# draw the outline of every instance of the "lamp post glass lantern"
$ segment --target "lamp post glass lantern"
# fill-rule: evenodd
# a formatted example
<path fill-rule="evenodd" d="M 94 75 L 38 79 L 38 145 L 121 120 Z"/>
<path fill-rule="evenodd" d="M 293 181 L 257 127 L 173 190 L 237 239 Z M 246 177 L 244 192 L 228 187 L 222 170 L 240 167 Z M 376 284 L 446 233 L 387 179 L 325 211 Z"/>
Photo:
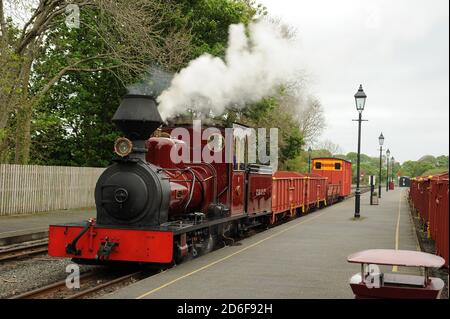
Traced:
<path fill-rule="evenodd" d="M 357 92 L 354 97 L 355 97 L 356 109 L 361 113 L 364 109 L 367 96 L 363 90 L 362 86 L 361 84 Z"/>
<path fill-rule="evenodd" d="M 363 109 L 364 111 L 365 104 L 367 97 L 363 89 L 361 84 L 358 90 L 354 96 L 355 100 L 356 108 L 359 113 L 358 124 L 358 141 L 357 164 L 356 180 L 355 203 L 355 210 L 354 217 L 359 219 L 360 215 L 360 194 L 361 196 L 360 187 L 360 163 L 361 141 L 361 131 L 362 113 Z"/>
<path fill-rule="evenodd" d="M 378 197 L 381 198 L 381 190 L 382 172 L 382 147 L 384 143 L 384 137 L 382 133 L 381 133 L 379 137 L 380 152 L 379 165 L 379 180 L 378 185 L 379 183 L 378 192 Z"/>
<path fill-rule="evenodd" d="M 386 192 L 390 191 L 389 190 L 389 163 L 390 151 L 388 148 L 386 151 L 387 162 L 386 177 Z"/>

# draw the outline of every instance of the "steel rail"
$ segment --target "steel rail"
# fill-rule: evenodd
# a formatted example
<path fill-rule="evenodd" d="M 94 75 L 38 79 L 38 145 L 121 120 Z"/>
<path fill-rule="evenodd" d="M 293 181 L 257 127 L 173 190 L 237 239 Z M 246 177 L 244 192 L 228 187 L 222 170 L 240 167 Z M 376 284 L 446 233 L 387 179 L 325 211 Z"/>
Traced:
<path fill-rule="evenodd" d="M 30 299 L 37 298 L 40 296 L 48 294 L 55 291 L 56 290 L 66 287 L 66 280 L 62 280 L 57 282 L 37 288 L 15 296 L 10 297 L 10 299 Z M 91 272 L 80 276 L 80 280 L 90 278 L 95 276 L 96 274 L 95 272 Z"/>
<path fill-rule="evenodd" d="M 31 256 L 48 252 L 48 241 L 45 241 L 24 246 L 11 248 L 9 249 L 0 250 L 0 262 L 16 259 L 27 256 Z"/>
<path fill-rule="evenodd" d="M 143 270 L 131 273 L 130 273 L 107 281 L 89 288 L 80 291 L 66 288 L 66 280 L 62 280 L 52 284 L 46 285 L 10 298 L 11 299 L 54 299 L 60 291 L 63 295 L 62 299 L 80 299 L 106 288 L 126 281 L 136 276 L 144 274 Z M 104 273 L 95 271 L 96 272 L 90 272 L 80 276 L 80 280 L 85 279 L 83 280 L 89 279 L 91 283 L 99 279 Z"/>
<path fill-rule="evenodd" d="M 112 286 L 116 284 L 121 283 L 133 278 L 133 277 L 141 275 L 144 272 L 140 271 L 134 273 L 128 274 L 123 276 L 106 282 L 82 291 L 73 295 L 69 296 L 63 299 L 80 299 L 108 287 Z"/>

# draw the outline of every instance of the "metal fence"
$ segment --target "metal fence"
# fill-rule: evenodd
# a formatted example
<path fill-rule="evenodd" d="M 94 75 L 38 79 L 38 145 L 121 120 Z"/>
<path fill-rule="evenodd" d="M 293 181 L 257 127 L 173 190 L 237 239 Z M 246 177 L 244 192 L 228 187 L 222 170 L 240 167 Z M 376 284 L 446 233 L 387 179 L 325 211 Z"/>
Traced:
<path fill-rule="evenodd" d="M 95 206 L 94 197 L 94 192 L 96 181 L 105 168 L 74 167 L 21 165 L 0 164 L 0 216 L 27 214 L 57 210 L 91 207 Z"/>

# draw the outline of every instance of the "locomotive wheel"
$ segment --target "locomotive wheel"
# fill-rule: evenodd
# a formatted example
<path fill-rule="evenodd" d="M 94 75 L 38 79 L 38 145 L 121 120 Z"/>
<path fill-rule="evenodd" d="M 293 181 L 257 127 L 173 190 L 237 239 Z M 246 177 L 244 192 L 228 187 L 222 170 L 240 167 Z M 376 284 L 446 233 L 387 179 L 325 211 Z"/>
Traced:
<path fill-rule="evenodd" d="M 210 252 L 214 249 L 216 242 L 215 238 L 211 235 L 208 237 L 209 238 L 205 240 L 201 249 L 201 254 L 206 254 Z"/>
<path fill-rule="evenodd" d="M 180 264 L 184 261 L 185 257 L 186 256 L 182 256 L 180 250 L 179 251 L 178 246 L 175 242 L 173 250 L 173 264 L 178 265 L 176 264 Z"/>
<path fill-rule="evenodd" d="M 181 264 L 183 262 L 184 258 L 185 257 L 180 256 L 176 251 L 174 251 L 173 264 L 176 265 Z"/>

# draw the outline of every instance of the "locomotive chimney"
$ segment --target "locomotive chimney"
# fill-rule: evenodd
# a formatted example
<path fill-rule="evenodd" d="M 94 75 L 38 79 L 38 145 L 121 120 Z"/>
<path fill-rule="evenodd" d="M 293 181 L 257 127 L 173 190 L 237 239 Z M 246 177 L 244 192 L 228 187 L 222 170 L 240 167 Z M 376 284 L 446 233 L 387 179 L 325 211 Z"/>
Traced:
<path fill-rule="evenodd" d="M 145 142 L 151 135 L 163 122 L 161 117 L 157 109 L 157 105 L 156 101 L 153 97 L 144 95 L 125 95 L 119 107 L 116 111 L 111 121 L 125 134 L 125 136 L 133 142 L 133 151 L 130 155 L 130 157 L 137 157 L 143 159 L 145 158 Z"/>

